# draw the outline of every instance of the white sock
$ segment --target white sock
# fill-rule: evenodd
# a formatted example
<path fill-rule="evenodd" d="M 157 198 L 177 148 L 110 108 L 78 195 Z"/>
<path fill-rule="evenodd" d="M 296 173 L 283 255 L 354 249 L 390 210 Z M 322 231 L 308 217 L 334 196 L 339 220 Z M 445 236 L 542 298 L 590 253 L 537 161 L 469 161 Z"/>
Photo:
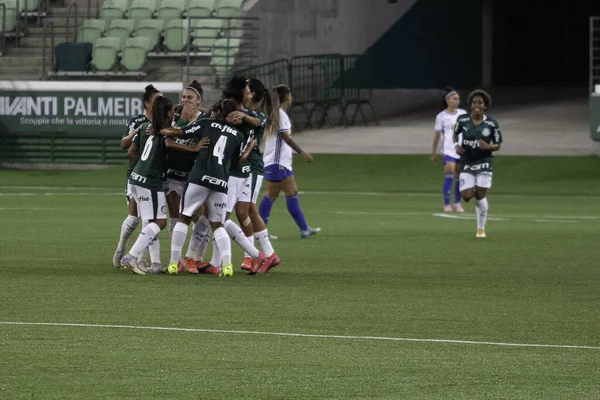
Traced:
<path fill-rule="evenodd" d="M 185 223 L 178 222 L 174 227 L 172 236 L 171 241 L 171 262 L 178 262 L 181 258 L 181 251 L 186 239 L 188 231 L 188 227 Z"/>
<path fill-rule="evenodd" d="M 221 258 L 220 252 L 219 251 L 215 243 L 214 236 L 213 234 L 213 236 L 212 244 L 213 250 L 212 257 L 210 263 L 211 266 L 218 267 L 220 266 Z"/>
<path fill-rule="evenodd" d="M 137 258 L 148 246 L 151 241 L 159 234 L 161 230 L 159 226 L 155 223 L 149 223 L 142 231 L 138 237 L 135 243 L 129 252 L 130 255 Z"/>
<path fill-rule="evenodd" d="M 484 199 L 478 200 L 476 202 L 477 226 L 477 229 L 485 230 L 488 208 L 488 203 L 487 198 L 482 198 Z"/>
<path fill-rule="evenodd" d="M 149 255 L 149 248 L 147 247 L 138 255 L 137 260 L 140 261 L 146 261 Z M 149 222 L 149 220 L 142 220 L 142 230 L 146 228 L 148 226 Z"/>
<path fill-rule="evenodd" d="M 179 218 L 170 218 L 169 221 L 169 233 L 171 239 L 172 237 L 174 228 L 178 222 L 179 220 Z"/>
<path fill-rule="evenodd" d="M 231 264 L 231 243 L 230 238 L 227 232 L 224 228 L 221 227 L 214 231 L 214 239 L 215 247 L 217 247 L 221 258 L 221 266 L 225 266 Z"/>
<path fill-rule="evenodd" d="M 248 240 L 239 226 L 236 225 L 233 221 L 227 220 L 223 225 L 228 235 L 253 259 L 257 258 L 259 256 L 259 252 Z"/>
<path fill-rule="evenodd" d="M 210 228 L 209 221 L 205 216 L 201 216 L 196 224 L 195 224 L 185 257 L 187 258 L 191 258 L 197 261 L 201 261 L 208 245 Z M 202 253 L 200 252 L 202 249 Z"/>
<path fill-rule="evenodd" d="M 267 257 L 271 256 L 274 252 L 274 250 L 272 246 L 269 238 L 269 234 L 267 229 L 263 230 L 254 234 L 255 237 L 258 241 L 261 248 L 263 252 Z"/>
<path fill-rule="evenodd" d="M 141 218 L 128 215 L 126 219 L 124 220 L 122 224 L 120 236 L 118 244 L 118 249 L 124 251 L 126 247 L 128 240 L 139 224 Z"/>
<path fill-rule="evenodd" d="M 253 247 L 257 247 L 255 245 L 255 240 L 254 235 L 251 235 L 246 237 L 250 243 Z M 246 252 L 244 252 L 244 257 L 250 257 L 250 255 Z"/>
<path fill-rule="evenodd" d="M 161 263 L 160 256 L 160 242 L 159 240 L 158 235 L 153 238 L 149 244 L 149 249 L 150 259 L 152 264 L 159 264 Z"/>

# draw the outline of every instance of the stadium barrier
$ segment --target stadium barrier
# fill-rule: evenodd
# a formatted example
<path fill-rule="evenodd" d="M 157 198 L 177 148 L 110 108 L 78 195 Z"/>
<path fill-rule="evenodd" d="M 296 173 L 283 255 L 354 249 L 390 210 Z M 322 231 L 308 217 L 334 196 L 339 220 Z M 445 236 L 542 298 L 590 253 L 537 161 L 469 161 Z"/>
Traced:
<path fill-rule="evenodd" d="M 317 127 L 322 127 L 327 121 L 331 126 L 335 126 L 332 119 L 336 113 L 339 119 L 338 125 L 342 125 L 346 127 L 355 123 L 359 114 L 364 124 L 368 126 L 369 120 L 365 112 L 365 107 L 369 108 L 372 121 L 378 125 L 371 102 L 372 88 L 372 78 L 371 61 L 368 55 L 357 55 L 325 54 L 293 57 L 289 60 L 284 59 L 236 70 L 234 74 L 258 78 L 269 88 L 279 84 L 289 84 L 293 93 L 294 103 L 291 111 L 299 109 L 305 120 L 305 128 L 314 127 L 313 120 L 318 115 Z"/>
<path fill-rule="evenodd" d="M 119 142 L 130 118 L 143 112 L 143 102 L 142 97 L 144 85 L 139 83 L 105 82 L 76 82 L 0 81 L 0 139 L 3 143 L 0 147 L 0 163 L 18 163 L 121 164 L 125 162 L 125 155 L 119 147 Z M 177 103 L 182 89 L 182 83 L 159 83 L 154 84 L 167 97 Z"/>
<path fill-rule="evenodd" d="M 593 141 L 600 141 L 600 17 L 591 17 L 589 21 L 589 64 L 589 92 L 590 136 Z"/>

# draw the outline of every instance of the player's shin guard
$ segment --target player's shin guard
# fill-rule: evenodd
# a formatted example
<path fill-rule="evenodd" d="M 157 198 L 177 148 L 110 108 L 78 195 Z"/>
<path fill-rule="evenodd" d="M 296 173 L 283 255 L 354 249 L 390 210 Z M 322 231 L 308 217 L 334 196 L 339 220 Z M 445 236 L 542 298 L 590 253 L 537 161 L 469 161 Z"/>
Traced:
<path fill-rule="evenodd" d="M 455 176 L 454 177 L 454 182 L 455 180 L 454 189 L 454 203 L 456 204 L 461 202 L 460 184 L 460 180 L 459 177 Z"/>
<path fill-rule="evenodd" d="M 488 210 L 488 203 L 487 198 L 484 198 L 480 200 L 477 200 L 476 204 L 477 222 L 477 229 L 480 230 L 485 230 L 486 223 Z"/>
<path fill-rule="evenodd" d="M 214 239 L 215 247 L 217 247 L 220 255 L 221 260 L 221 265 L 224 266 L 231 264 L 231 243 L 230 238 L 225 229 L 221 227 L 214 231 Z"/>
<path fill-rule="evenodd" d="M 157 224 L 152 222 L 150 223 L 143 229 L 135 243 L 129 252 L 130 256 L 137 258 L 148 246 L 151 241 L 160 233 L 161 229 Z"/>
<path fill-rule="evenodd" d="M 298 227 L 301 231 L 306 231 L 308 228 L 304 215 L 300 207 L 298 199 L 297 194 L 290 197 L 286 197 L 286 203 L 289 214 L 292 216 Z"/>
<path fill-rule="evenodd" d="M 265 255 L 267 257 L 271 256 L 274 252 L 274 250 L 272 246 L 269 238 L 269 234 L 267 229 L 264 230 L 256 233 L 255 232 L 254 236 L 258 241 L 261 248 L 261 249 Z"/>
<path fill-rule="evenodd" d="M 444 205 L 446 206 L 450 205 L 450 201 L 452 190 L 452 185 L 454 182 L 454 177 L 455 175 L 451 173 L 447 173 L 445 176 L 443 184 L 443 195 Z"/>
<path fill-rule="evenodd" d="M 151 241 L 149 244 L 149 250 L 151 262 L 153 264 L 159 264 L 161 263 L 160 256 L 160 242 L 158 236 L 155 236 Z"/>
<path fill-rule="evenodd" d="M 205 216 L 201 216 L 196 224 L 195 224 L 186 255 L 187 258 L 191 258 L 197 261 L 202 260 L 207 248 L 210 237 L 210 225 L 208 220 Z"/>
<path fill-rule="evenodd" d="M 139 224 L 141 220 L 141 218 L 128 215 L 126 219 L 123 221 L 121 229 L 120 237 L 118 245 L 118 249 L 125 250 L 128 240 Z"/>
<path fill-rule="evenodd" d="M 259 206 L 259 214 L 263 220 L 265 224 L 266 225 L 270 216 L 271 210 L 275 200 L 267 196 L 264 196 Z"/>
<path fill-rule="evenodd" d="M 186 239 L 188 230 L 188 226 L 184 223 L 178 222 L 175 226 L 173 232 L 171 243 L 171 262 L 176 262 L 180 260 L 181 256 L 181 251 Z"/>
<path fill-rule="evenodd" d="M 244 234 L 240 227 L 236 225 L 232 220 L 226 220 L 223 226 L 227 233 L 231 238 L 235 242 L 253 259 L 257 258 L 259 256 L 259 252 L 250 242 Z"/>

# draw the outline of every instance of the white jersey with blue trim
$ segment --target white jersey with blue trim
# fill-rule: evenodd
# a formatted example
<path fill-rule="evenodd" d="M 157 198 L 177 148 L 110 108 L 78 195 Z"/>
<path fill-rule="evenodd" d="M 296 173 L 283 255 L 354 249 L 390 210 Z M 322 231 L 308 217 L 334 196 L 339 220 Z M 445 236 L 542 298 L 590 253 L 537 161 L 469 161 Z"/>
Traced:
<path fill-rule="evenodd" d="M 454 127 L 459 116 L 467 113 L 462 109 L 457 109 L 454 113 L 450 113 L 446 110 L 441 111 L 436 117 L 435 124 L 435 131 L 441 133 L 442 137 L 442 154 L 448 156 L 458 159 L 460 158 L 455 149 L 453 139 Z"/>
<path fill-rule="evenodd" d="M 270 135 L 266 138 L 265 143 L 263 160 L 265 167 L 272 165 L 279 165 L 288 169 L 288 170 L 292 170 L 292 149 L 283 139 L 282 133 L 288 130 L 291 134 L 291 122 L 288 115 L 284 110 L 280 109 L 279 112 L 279 128 L 276 135 Z"/>

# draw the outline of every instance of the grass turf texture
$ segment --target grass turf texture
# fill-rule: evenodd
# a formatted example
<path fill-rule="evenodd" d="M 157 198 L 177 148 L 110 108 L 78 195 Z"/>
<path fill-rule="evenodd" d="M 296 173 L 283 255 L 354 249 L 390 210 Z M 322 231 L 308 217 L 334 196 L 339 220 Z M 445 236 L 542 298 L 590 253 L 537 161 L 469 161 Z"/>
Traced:
<path fill-rule="evenodd" d="M 1 321 L 107 324 L 274 332 L 600 346 L 600 275 L 597 239 L 600 158 L 497 157 L 489 204 L 488 239 L 475 239 L 474 203 L 467 204 L 464 220 L 433 216 L 441 211 L 442 166 L 430 166 L 426 156 L 317 156 L 311 166 L 295 160 L 301 203 L 309 223 L 324 229 L 318 236 L 302 241 L 281 197 L 275 204 L 269 229 L 281 238 L 273 243 L 283 263 L 266 276 L 249 277 L 239 271 L 242 251 L 233 243 L 236 270 L 232 279 L 189 275 L 140 277 L 111 267 L 111 259 L 125 213 L 123 166 L 95 172 L 4 171 L 0 172 L 0 281 Z M 600 392 L 600 350 L 323 338 L 82 327 L 0 325 L 0 398 L 339 398 L 596 398 Z M 168 262 L 170 244 L 166 232 L 161 233 L 163 264 Z"/>

